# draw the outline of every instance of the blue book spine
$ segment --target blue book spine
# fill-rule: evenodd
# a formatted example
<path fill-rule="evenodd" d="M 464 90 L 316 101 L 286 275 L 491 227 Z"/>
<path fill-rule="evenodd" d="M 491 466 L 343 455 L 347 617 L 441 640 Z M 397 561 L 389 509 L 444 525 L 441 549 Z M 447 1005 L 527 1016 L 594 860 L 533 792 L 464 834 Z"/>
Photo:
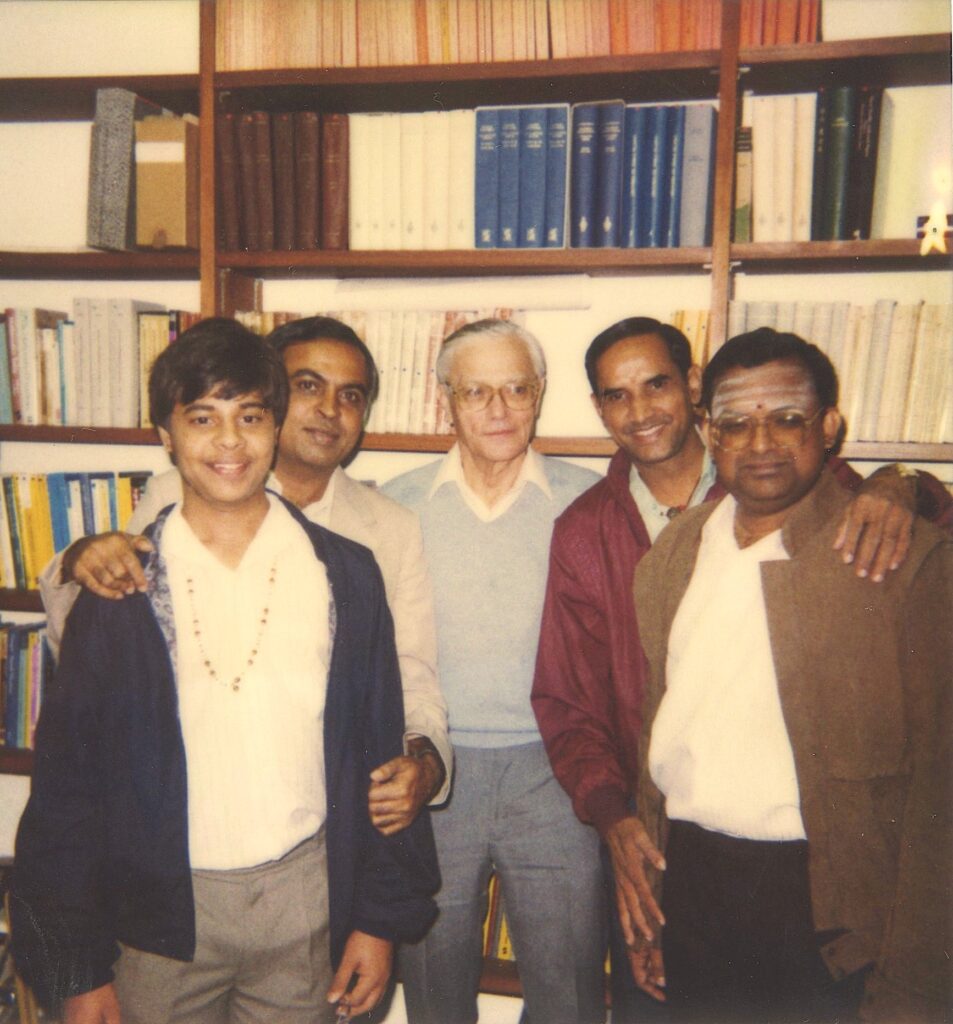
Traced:
<path fill-rule="evenodd" d="M 545 106 L 526 106 L 520 112 L 519 185 L 518 218 L 518 246 L 528 248 L 542 247 L 543 242 L 545 209 L 546 161 L 548 110 Z"/>
<path fill-rule="evenodd" d="M 92 481 L 89 473 L 83 472 L 78 474 L 80 484 L 82 512 L 83 516 L 84 535 L 90 536 L 102 531 L 97 530 L 94 504 L 92 490 Z"/>
<path fill-rule="evenodd" d="M 518 239 L 519 220 L 520 142 L 520 129 L 521 111 L 519 107 L 503 107 L 500 112 L 499 180 L 498 197 L 499 236 L 498 248 L 516 248 Z"/>
<path fill-rule="evenodd" d="M 597 164 L 596 170 L 597 186 L 596 225 L 594 244 L 599 247 L 617 247 L 620 243 L 620 216 L 621 204 L 625 106 L 621 101 L 602 104 L 599 108 Z"/>
<path fill-rule="evenodd" d="M 482 107 L 476 109 L 475 204 L 475 244 L 477 248 L 496 248 L 498 244 L 498 210 L 497 199 L 499 187 L 499 109 L 494 107 Z"/>
<path fill-rule="evenodd" d="M 547 130 L 544 246 L 560 248 L 565 245 L 566 195 L 567 186 L 569 110 L 568 103 L 549 107 L 547 121 Z"/>
<path fill-rule="evenodd" d="M 636 202 L 638 187 L 638 173 L 640 164 L 644 164 L 644 151 L 641 147 L 640 129 L 645 123 L 646 107 L 628 106 L 625 111 L 623 150 L 623 160 L 620 223 L 620 244 L 625 247 L 636 247 L 638 237 L 638 209 Z"/>
<path fill-rule="evenodd" d="M 12 424 L 14 420 L 12 404 L 12 393 L 10 371 L 8 338 L 6 317 L 0 313 L 0 423 L 7 424 Z"/>
<path fill-rule="evenodd" d="M 649 219 L 645 245 L 649 247 L 661 247 L 664 242 L 664 232 L 667 214 L 668 189 L 665 179 L 665 147 L 670 108 L 665 106 L 652 107 L 651 155 L 649 177 Z"/>
<path fill-rule="evenodd" d="M 110 474 L 106 481 L 106 485 L 108 489 L 108 498 L 110 522 L 110 529 L 114 531 L 119 529 L 119 518 L 117 500 L 116 479 L 115 474 Z"/>
<path fill-rule="evenodd" d="M 59 552 L 69 545 L 70 541 L 67 509 L 68 501 L 65 474 L 61 473 L 52 473 L 47 475 L 46 482 L 49 498 L 54 547 L 55 551 Z"/>
<path fill-rule="evenodd" d="M 667 199 L 665 224 L 662 247 L 678 247 L 680 237 L 680 215 L 682 164 L 685 138 L 685 105 L 670 107 L 666 139 L 666 157 Z"/>
<path fill-rule="evenodd" d="M 712 200 L 712 178 L 715 148 L 715 111 L 713 106 L 704 103 L 688 105 L 685 110 L 685 142 L 682 165 L 679 244 L 683 246 L 706 246 L 710 239 Z"/>
<path fill-rule="evenodd" d="M 594 223 L 596 196 L 596 152 L 598 132 L 598 104 L 584 103 L 574 105 L 572 109 L 572 133 L 570 203 L 570 243 L 572 247 L 590 247 L 594 245 Z"/>

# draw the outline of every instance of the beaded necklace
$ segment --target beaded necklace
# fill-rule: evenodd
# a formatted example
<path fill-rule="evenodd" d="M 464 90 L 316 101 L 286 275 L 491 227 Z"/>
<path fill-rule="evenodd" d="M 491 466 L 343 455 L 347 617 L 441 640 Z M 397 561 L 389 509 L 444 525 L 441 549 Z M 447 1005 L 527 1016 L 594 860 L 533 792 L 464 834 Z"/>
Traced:
<path fill-rule="evenodd" d="M 258 631 L 248 658 L 240 673 L 229 683 L 225 683 L 212 663 L 206 651 L 195 599 L 195 580 L 190 576 L 186 577 L 186 583 L 192 617 L 193 634 L 205 667 L 213 681 L 228 685 L 233 692 L 240 691 L 242 679 L 255 663 L 263 636 L 269 619 L 271 598 L 274 590 L 277 572 L 277 563 L 273 563 L 269 575 L 265 604 L 258 621 Z"/>

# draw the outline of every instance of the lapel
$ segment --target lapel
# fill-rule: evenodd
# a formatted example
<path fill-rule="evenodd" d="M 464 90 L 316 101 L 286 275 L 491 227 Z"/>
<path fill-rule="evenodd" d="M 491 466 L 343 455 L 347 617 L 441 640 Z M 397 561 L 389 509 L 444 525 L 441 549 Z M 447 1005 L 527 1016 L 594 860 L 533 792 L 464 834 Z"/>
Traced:
<path fill-rule="evenodd" d="M 376 542 L 379 535 L 377 519 L 362 493 L 366 486 L 353 480 L 342 470 L 337 474 L 329 522 L 329 526 L 332 530 L 360 543 L 376 552 Z"/>

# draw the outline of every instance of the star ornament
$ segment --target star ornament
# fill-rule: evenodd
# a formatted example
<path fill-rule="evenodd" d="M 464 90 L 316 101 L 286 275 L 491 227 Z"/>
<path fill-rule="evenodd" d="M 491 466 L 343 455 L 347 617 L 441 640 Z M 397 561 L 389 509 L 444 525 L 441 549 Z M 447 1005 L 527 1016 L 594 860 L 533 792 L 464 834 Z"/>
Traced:
<path fill-rule="evenodd" d="M 932 207 L 928 218 L 923 228 L 924 233 L 920 247 L 920 255 L 925 256 L 935 249 L 942 254 L 947 254 L 947 248 L 945 235 L 948 223 L 945 206 L 942 201 L 937 201 Z"/>

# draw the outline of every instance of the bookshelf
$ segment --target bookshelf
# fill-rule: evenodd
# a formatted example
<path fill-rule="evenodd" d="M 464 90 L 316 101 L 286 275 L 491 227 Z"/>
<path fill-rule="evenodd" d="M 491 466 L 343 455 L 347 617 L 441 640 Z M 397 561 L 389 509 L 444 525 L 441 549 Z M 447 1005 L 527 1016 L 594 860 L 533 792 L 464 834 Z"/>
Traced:
<path fill-rule="evenodd" d="M 582 275 L 608 283 L 663 282 L 673 273 L 689 277 L 707 291 L 713 345 L 726 335 L 728 302 L 737 295 L 739 279 L 888 271 L 906 275 L 951 269 L 949 255 L 919 256 L 919 244 L 911 239 L 861 241 L 737 244 L 731 241 L 735 125 L 742 89 L 789 92 L 837 81 L 889 85 L 949 83 L 951 36 L 944 34 L 740 48 L 739 4 L 725 0 L 720 49 L 621 56 L 414 66 L 221 71 L 215 69 L 216 0 L 198 0 L 198 73 L 0 78 L 0 123 L 91 120 L 97 87 L 126 87 L 177 112 L 200 116 L 200 243 L 198 251 L 0 251 L 0 278 L 10 282 L 124 281 L 145 283 L 188 282 L 198 285 L 202 314 L 229 314 L 240 308 L 261 308 L 263 290 L 286 282 L 330 282 L 350 279 L 511 278 Z M 312 109 L 354 112 L 378 110 L 410 111 L 487 104 L 580 101 L 612 97 L 634 102 L 717 98 L 719 107 L 713 187 L 712 245 L 698 248 L 648 249 L 535 249 L 426 251 L 231 251 L 220 248 L 217 233 L 215 119 L 226 111 Z M 0 443 L 22 445 L 154 446 L 151 431 L 104 428 L 0 426 Z M 953 460 L 953 446 L 858 442 L 846 444 L 841 453 L 849 459 L 943 463 Z M 369 434 L 361 450 L 382 453 L 438 453 L 447 450 L 452 438 L 434 435 Z M 614 448 L 607 438 L 582 435 L 538 437 L 536 447 L 548 455 L 606 458 Z M 0 590 L 0 610 L 33 612 L 40 609 L 34 595 Z M 0 749 L 0 772 L 21 770 L 30 757 Z"/>

